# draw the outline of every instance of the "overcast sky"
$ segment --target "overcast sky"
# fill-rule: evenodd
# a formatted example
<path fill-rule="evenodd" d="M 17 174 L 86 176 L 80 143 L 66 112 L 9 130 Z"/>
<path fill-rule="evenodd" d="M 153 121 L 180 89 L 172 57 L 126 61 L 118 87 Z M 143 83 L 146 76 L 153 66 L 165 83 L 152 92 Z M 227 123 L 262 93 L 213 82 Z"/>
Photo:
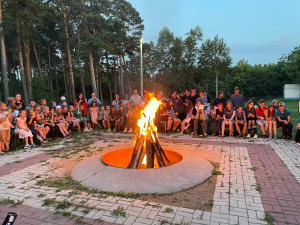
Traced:
<path fill-rule="evenodd" d="M 143 36 L 144 41 L 148 42 L 157 40 L 159 32 L 164 26 L 168 27 L 175 35 L 182 37 L 192 28 L 198 25 L 203 30 L 204 38 L 211 38 L 218 34 L 220 38 L 223 37 L 225 41 L 231 49 L 231 55 L 233 59 L 233 66 L 241 59 L 246 59 L 251 64 L 259 64 L 276 63 L 283 53 L 288 53 L 296 47 L 300 45 L 300 0 L 197 0 L 127 0 L 140 12 L 141 16 L 144 21 L 145 29 Z"/>

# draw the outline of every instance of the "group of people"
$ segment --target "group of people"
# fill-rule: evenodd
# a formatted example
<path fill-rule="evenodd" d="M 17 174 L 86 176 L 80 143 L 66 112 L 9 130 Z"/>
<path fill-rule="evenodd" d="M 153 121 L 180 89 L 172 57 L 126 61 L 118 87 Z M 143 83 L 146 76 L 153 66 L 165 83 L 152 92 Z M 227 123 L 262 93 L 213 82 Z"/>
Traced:
<path fill-rule="evenodd" d="M 67 102 L 66 98 L 62 96 L 58 105 L 54 100 L 48 107 L 46 100 L 42 99 L 39 104 L 31 100 L 27 106 L 23 103 L 20 93 L 8 99 L 8 104 L 0 102 L 0 154 L 3 154 L 9 150 L 10 141 L 13 134 L 17 134 L 20 139 L 25 139 L 25 144 L 24 148 L 35 148 L 34 139 L 38 140 L 42 145 L 46 145 L 49 137 L 55 139 L 63 137 L 70 138 L 72 130 L 76 129 L 78 131 L 89 132 L 100 125 L 102 129 L 108 132 L 132 132 L 136 131 L 141 109 L 147 104 L 149 95 L 145 95 L 142 99 L 137 90 L 134 90 L 133 94 L 130 98 L 127 94 L 123 101 L 118 94 L 110 105 L 104 106 L 93 92 L 89 101 L 80 93 L 74 102 Z M 212 102 L 206 91 L 200 91 L 198 95 L 195 89 L 190 90 L 185 90 L 180 96 L 176 91 L 167 99 L 162 92 L 157 93 L 156 98 L 162 102 L 156 114 L 156 125 L 160 131 L 185 133 L 189 132 L 193 135 L 201 135 L 205 137 L 210 133 L 214 136 L 218 135 L 222 139 L 225 135 L 225 128 L 229 127 L 229 137 L 233 136 L 235 131 L 241 137 L 251 137 L 258 138 L 257 131 L 257 126 L 259 126 L 262 132 L 262 138 L 266 138 L 267 132 L 269 132 L 269 138 L 277 139 L 277 128 L 281 125 L 283 133 L 282 138 L 289 139 L 292 137 L 292 126 L 290 112 L 282 101 L 281 103 L 275 100 L 267 108 L 264 100 L 260 100 L 259 104 L 253 97 L 248 101 L 245 108 L 244 97 L 239 92 L 239 88 L 236 87 L 232 96 L 227 101 L 223 91 L 219 91 L 219 97 Z M 295 140 L 300 146 L 300 124 L 298 124 Z"/>

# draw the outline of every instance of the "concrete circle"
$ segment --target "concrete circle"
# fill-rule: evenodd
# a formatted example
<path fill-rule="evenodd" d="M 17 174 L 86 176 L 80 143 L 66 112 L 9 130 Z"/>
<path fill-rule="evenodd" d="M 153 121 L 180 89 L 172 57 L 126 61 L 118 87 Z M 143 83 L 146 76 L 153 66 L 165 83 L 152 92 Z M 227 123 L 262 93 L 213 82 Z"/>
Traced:
<path fill-rule="evenodd" d="M 181 191 L 192 187 L 203 182 L 212 175 L 213 166 L 207 161 L 190 151 L 188 152 L 183 149 L 172 147 L 172 150 L 177 151 L 182 155 L 182 160 L 177 164 L 162 168 L 156 169 L 127 169 L 104 165 L 100 160 L 103 154 L 107 153 L 108 151 L 103 151 L 102 155 L 95 156 L 84 160 L 72 169 L 71 177 L 87 187 L 92 189 L 96 189 L 99 191 L 132 193 L 139 193 L 144 194 L 157 193 L 161 194 Z M 133 147 L 129 144 L 123 144 L 110 150 L 109 151 Z"/>

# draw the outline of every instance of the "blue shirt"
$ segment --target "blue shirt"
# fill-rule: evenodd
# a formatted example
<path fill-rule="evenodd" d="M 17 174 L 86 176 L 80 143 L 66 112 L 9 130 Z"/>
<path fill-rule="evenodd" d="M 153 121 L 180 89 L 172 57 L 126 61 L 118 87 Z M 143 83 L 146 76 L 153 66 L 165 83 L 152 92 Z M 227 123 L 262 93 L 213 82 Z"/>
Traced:
<path fill-rule="evenodd" d="M 278 117 L 282 120 L 288 120 L 288 116 L 290 116 L 290 111 L 286 109 L 285 109 L 284 113 L 281 113 L 279 109 L 275 112 L 276 117 Z"/>

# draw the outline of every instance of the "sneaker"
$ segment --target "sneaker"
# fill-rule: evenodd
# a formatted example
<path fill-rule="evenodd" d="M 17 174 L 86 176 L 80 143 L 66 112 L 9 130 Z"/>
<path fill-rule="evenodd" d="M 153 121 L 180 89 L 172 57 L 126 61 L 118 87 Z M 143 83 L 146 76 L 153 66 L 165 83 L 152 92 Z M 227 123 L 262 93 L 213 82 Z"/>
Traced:
<path fill-rule="evenodd" d="M 89 128 L 89 132 L 93 131 L 93 129 L 91 128 Z"/>
<path fill-rule="evenodd" d="M 115 129 L 114 127 L 113 132 L 116 132 L 116 128 Z"/>
<path fill-rule="evenodd" d="M 28 149 L 32 147 L 28 144 L 27 143 L 24 147 L 24 149 Z"/>
<path fill-rule="evenodd" d="M 127 133 L 125 132 L 127 132 L 127 127 L 126 127 L 123 132 Z"/>
<path fill-rule="evenodd" d="M 204 137 L 207 137 L 208 136 L 207 133 L 204 133 Z"/>
<path fill-rule="evenodd" d="M 132 133 L 133 132 L 132 128 L 129 128 L 131 129 L 127 132 Z"/>
<path fill-rule="evenodd" d="M 256 133 L 254 136 L 254 139 L 257 139 L 258 137 Z"/>
<path fill-rule="evenodd" d="M 274 135 L 274 140 L 278 139 L 277 135 Z"/>
<path fill-rule="evenodd" d="M 5 152 L 1 151 L 0 152 L 0 156 L 3 155 L 5 155 Z"/>
<path fill-rule="evenodd" d="M 266 139 L 266 136 L 264 135 L 261 136 L 263 137 L 261 138 Z"/>
<path fill-rule="evenodd" d="M 186 130 L 190 127 L 187 126 L 185 126 L 184 130 Z"/>
<path fill-rule="evenodd" d="M 89 130 L 86 126 L 83 131 L 84 132 L 89 132 Z"/>
<path fill-rule="evenodd" d="M 36 148 L 37 146 L 33 143 L 29 146 L 32 148 Z M 44 144 L 44 143 L 43 142 L 43 144 Z"/>
<path fill-rule="evenodd" d="M 269 135 L 269 140 L 272 140 L 272 134 Z"/>
<path fill-rule="evenodd" d="M 192 131 L 191 135 L 195 135 L 194 131 L 193 133 Z"/>
<path fill-rule="evenodd" d="M 109 128 L 108 127 L 107 132 L 111 132 L 111 129 Z"/>
<path fill-rule="evenodd" d="M 249 134 L 248 133 L 247 138 L 250 138 L 251 136 L 251 134 Z"/>

